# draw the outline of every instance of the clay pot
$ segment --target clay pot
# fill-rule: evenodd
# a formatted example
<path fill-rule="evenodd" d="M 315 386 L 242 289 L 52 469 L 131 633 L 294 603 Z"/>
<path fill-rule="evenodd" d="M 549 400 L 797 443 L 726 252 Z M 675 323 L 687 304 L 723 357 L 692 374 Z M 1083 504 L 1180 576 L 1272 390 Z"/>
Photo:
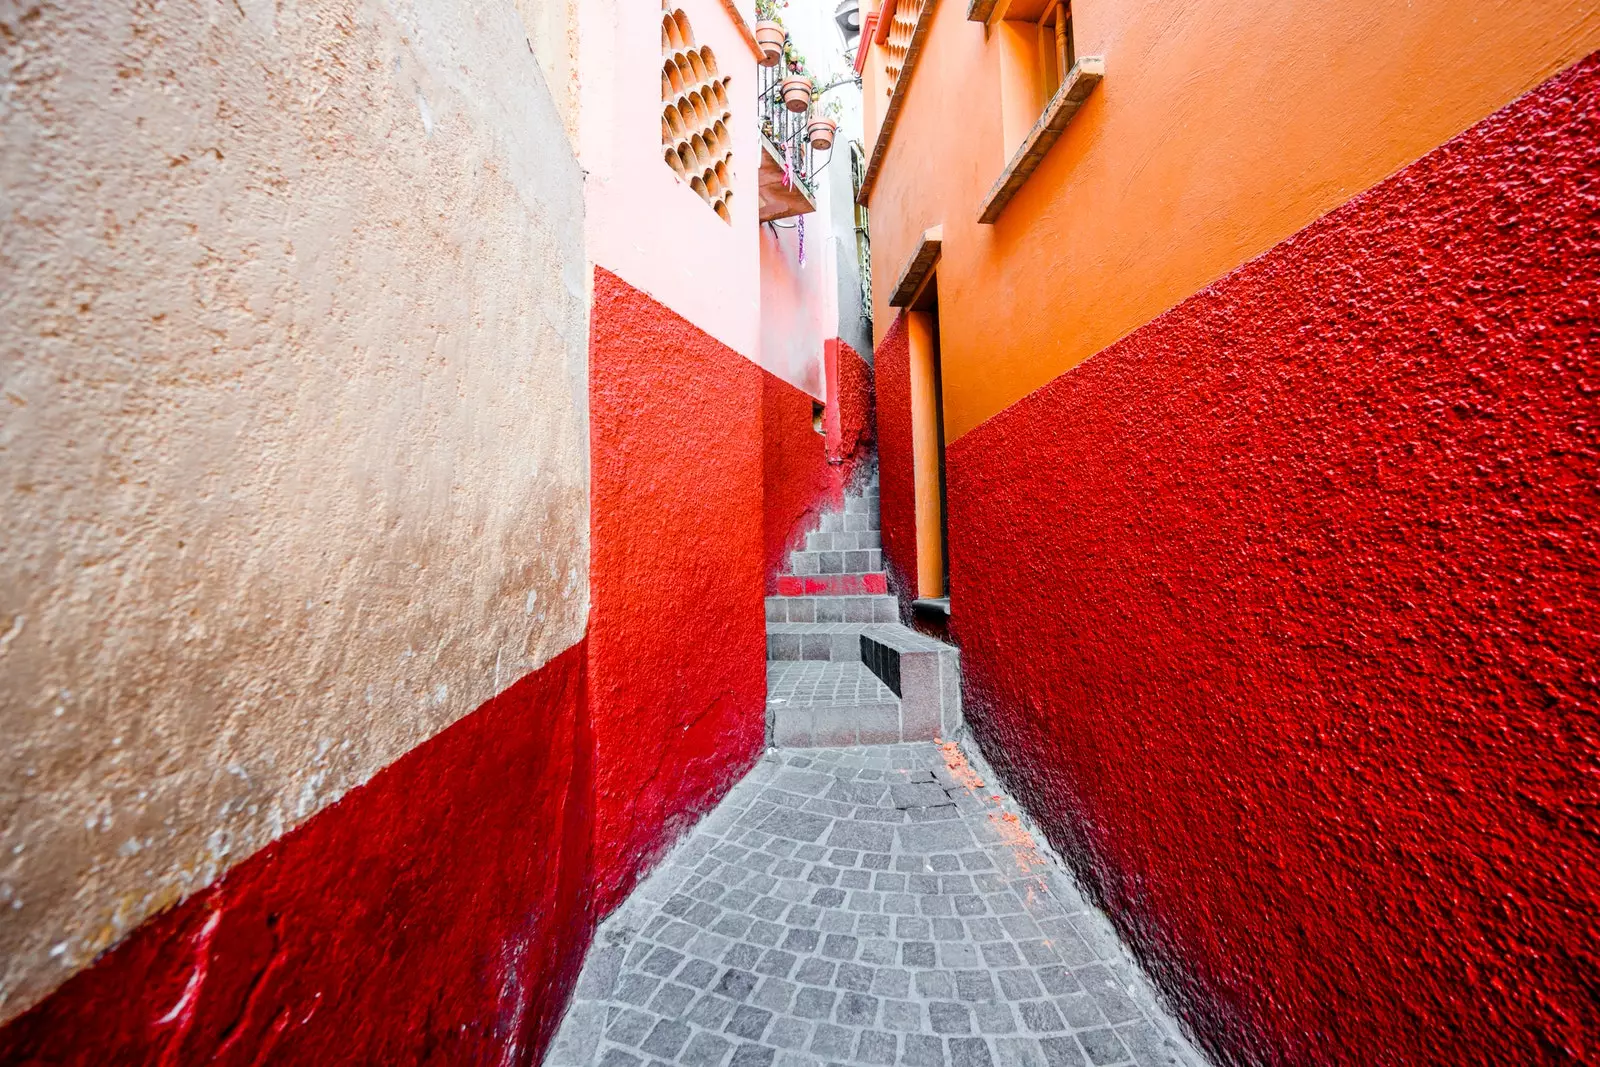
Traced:
<path fill-rule="evenodd" d="M 797 76 L 784 79 L 781 85 L 781 94 L 785 106 L 790 112 L 802 113 L 809 109 L 813 95 L 813 83 L 809 77 Z"/>
<path fill-rule="evenodd" d="M 818 150 L 827 150 L 832 148 L 838 123 L 834 119 L 822 116 L 812 117 L 807 126 L 807 135 L 812 148 Z"/>
<path fill-rule="evenodd" d="M 754 26 L 754 34 L 762 52 L 760 65 L 769 67 L 777 65 L 781 59 L 788 32 L 780 23 L 768 20 L 758 20 Z"/>

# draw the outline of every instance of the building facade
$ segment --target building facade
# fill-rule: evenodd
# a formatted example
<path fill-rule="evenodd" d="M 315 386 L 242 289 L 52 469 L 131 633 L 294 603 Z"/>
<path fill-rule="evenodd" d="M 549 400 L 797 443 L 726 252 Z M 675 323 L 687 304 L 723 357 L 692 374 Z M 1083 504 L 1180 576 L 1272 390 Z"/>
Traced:
<path fill-rule="evenodd" d="M 865 363 L 839 369 L 832 274 L 787 296 L 815 329 L 780 359 L 764 346 L 757 46 L 749 3 L 683 0 L 660 9 L 608 2 L 239 4 L 9 6 L 0 13 L 6 47 L 4 297 L 3 713 L 6 731 L 0 897 L 0 1063 L 533 1063 L 558 1022 L 594 926 L 756 759 L 766 744 L 764 598 L 783 551 L 830 507 L 868 446 Z"/>
<path fill-rule="evenodd" d="M 1223 1062 L 1260 1063 L 1584 1062 L 1597 1056 L 1591 876 L 1594 790 L 1577 768 L 1594 760 L 1597 509 L 1592 369 L 1599 252 L 1590 186 L 1597 162 L 1600 16 L 1586 4 L 1281 4 L 884 0 L 862 30 L 868 159 L 861 201 L 870 207 L 884 549 L 907 615 L 959 642 L 967 722 L 1199 1038 Z"/>

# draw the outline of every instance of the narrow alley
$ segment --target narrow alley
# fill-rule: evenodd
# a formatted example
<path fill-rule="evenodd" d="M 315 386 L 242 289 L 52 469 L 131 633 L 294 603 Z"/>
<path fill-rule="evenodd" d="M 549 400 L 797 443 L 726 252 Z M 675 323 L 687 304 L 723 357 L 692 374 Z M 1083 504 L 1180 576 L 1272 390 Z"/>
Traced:
<path fill-rule="evenodd" d="M 1600 1 L 1521 0 L 0 0 L 0 1067 L 1587 1067 L 1600 1062 Z"/>
<path fill-rule="evenodd" d="M 935 1067 L 1198 1066 L 1205 1063 L 1162 1010 L 1104 918 L 1090 907 L 1053 859 L 1041 853 L 1013 803 L 952 742 L 772 750 L 601 928 L 588 955 L 574 1001 L 546 1062 L 552 1067 L 636 1067 L 639 1063 L 747 1067 L 833 1063 Z"/>

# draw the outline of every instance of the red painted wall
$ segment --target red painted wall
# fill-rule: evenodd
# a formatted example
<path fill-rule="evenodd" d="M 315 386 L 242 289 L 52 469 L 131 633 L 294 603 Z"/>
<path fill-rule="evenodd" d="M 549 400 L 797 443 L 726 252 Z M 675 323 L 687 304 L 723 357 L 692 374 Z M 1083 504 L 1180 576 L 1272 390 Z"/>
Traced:
<path fill-rule="evenodd" d="M 777 594 L 777 576 L 791 550 L 801 546 L 807 531 L 817 528 L 821 512 L 842 507 L 842 490 L 833 467 L 829 465 L 825 438 L 813 429 L 813 397 L 773 375 L 762 370 L 762 384 L 764 577 L 766 593 Z"/>
<path fill-rule="evenodd" d="M 595 922 L 584 892 L 592 826 L 590 740 L 584 710 L 586 652 L 582 642 L 408 754 L 282 839 L 246 860 L 210 887 L 147 923 L 36 1007 L 0 1030 L 0 1064 L 292 1065 L 537 1062 L 562 1013 Z"/>
<path fill-rule="evenodd" d="M 994 758 L 1210 1047 L 1227 1062 L 1520 1064 L 1600 1061 L 1600 742 L 1597 738 L 1600 577 L 1600 64 L 1592 57 L 956 441 L 949 451 L 954 616 L 968 679 L 966 713 Z M 880 400 L 890 394 L 879 354 Z"/>
<path fill-rule="evenodd" d="M 874 437 L 874 405 L 872 387 L 872 369 L 848 342 L 835 338 L 824 344 L 824 363 L 829 395 L 825 412 L 826 450 L 830 463 L 839 468 L 838 480 L 848 488 L 859 465 L 870 455 Z"/>
<path fill-rule="evenodd" d="M 898 315 L 875 352 L 873 367 L 876 399 L 876 424 L 879 458 L 881 532 L 885 564 L 894 589 L 901 601 L 902 617 L 909 616 L 909 603 L 916 598 L 917 557 L 912 423 L 910 393 L 910 348 L 905 316 Z"/>
<path fill-rule="evenodd" d="M 589 633 L 591 716 L 597 749 L 596 766 L 596 867 L 597 906 L 603 914 L 620 903 L 640 873 L 759 758 L 765 735 L 765 628 L 763 604 L 762 441 L 763 371 L 618 277 L 596 269 L 591 332 L 591 612 Z"/>
<path fill-rule="evenodd" d="M 849 344 L 836 338 L 825 343 L 824 359 L 827 397 L 823 417 L 824 435 L 817 435 L 813 424 L 811 396 L 773 375 L 763 372 L 763 437 L 765 572 L 768 594 L 779 592 L 778 575 L 790 551 L 802 546 L 806 532 L 817 528 L 822 512 L 842 509 L 844 493 L 851 485 L 862 463 L 872 454 L 873 424 L 871 369 Z"/>

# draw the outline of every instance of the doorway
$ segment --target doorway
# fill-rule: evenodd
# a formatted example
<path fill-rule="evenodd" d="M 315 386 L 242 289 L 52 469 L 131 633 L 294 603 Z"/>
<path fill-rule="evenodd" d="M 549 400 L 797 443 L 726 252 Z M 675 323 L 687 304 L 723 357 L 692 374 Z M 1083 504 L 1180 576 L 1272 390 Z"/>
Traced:
<path fill-rule="evenodd" d="M 942 600 L 949 597 L 948 523 L 942 374 L 936 271 L 932 273 L 906 314 L 910 347 L 910 392 L 912 423 L 917 543 L 917 599 Z"/>

